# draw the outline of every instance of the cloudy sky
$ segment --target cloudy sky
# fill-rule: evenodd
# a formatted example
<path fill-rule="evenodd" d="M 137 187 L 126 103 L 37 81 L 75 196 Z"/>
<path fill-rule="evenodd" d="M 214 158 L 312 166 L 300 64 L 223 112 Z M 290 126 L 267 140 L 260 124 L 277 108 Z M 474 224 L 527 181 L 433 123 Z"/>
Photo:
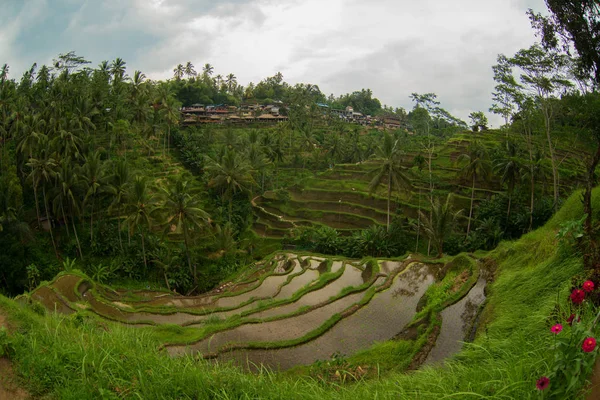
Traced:
<path fill-rule="evenodd" d="M 545 11 L 544 0 L 190 0 L 3 0 L 0 15 L 0 64 L 9 63 L 14 79 L 34 62 L 48 63 L 59 54 L 73 50 L 90 60 L 93 65 L 119 57 L 125 59 L 130 75 L 138 68 L 154 79 L 169 78 L 175 65 L 191 61 L 199 71 L 204 63 L 211 63 L 219 74 L 235 73 L 241 85 L 259 81 L 280 71 L 288 83 L 303 82 L 317 84 L 324 93 L 337 95 L 369 87 L 384 104 L 411 108 L 409 93 L 435 92 L 446 109 L 466 120 L 470 110 L 488 110 L 493 84 L 491 68 L 500 52 L 510 55 L 534 42 L 535 38 L 525 13 L 528 8 Z"/>

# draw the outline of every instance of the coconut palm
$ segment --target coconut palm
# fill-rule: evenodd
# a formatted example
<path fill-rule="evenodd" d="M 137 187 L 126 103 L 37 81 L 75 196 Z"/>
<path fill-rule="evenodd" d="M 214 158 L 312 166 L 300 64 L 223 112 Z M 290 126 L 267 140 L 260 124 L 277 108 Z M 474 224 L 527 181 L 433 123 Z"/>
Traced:
<path fill-rule="evenodd" d="M 472 181 L 470 207 L 467 231 L 467 237 L 470 232 L 474 200 L 475 184 L 478 179 L 486 179 L 490 176 L 491 167 L 488 158 L 487 150 L 478 141 L 474 141 L 470 145 L 467 152 L 460 155 L 457 160 L 458 165 L 462 166 L 460 173 L 461 176 Z"/>
<path fill-rule="evenodd" d="M 119 244 L 122 252 L 124 251 L 122 242 L 121 227 L 121 220 L 123 207 L 127 202 L 128 187 L 130 180 L 130 174 L 128 165 L 125 159 L 121 159 L 115 163 L 113 174 L 108 179 L 109 183 L 107 186 L 106 191 L 112 198 L 108 209 L 109 213 L 113 213 L 116 215 L 118 223 L 118 230 Z"/>
<path fill-rule="evenodd" d="M 85 193 L 83 204 L 84 209 L 89 203 L 90 207 L 90 243 L 93 243 L 93 226 L 96 201 L 98 194 L 105 190 L 107 187 L 105 180 L 105 165 L 101 159 L 101 155 L 99 151 L 87 155 L 84 163 L 81 168 L 80 175 L 84 187 Z"/>
<path fill-rule="evenodd" d="M 214 68 L 210 63 L 206 63 L 203 67 L 203 74 L 207 76 L 211 76 L 213 74 Z"/>
<path fill-rule="evenodd" d="M 124 79 L 125 75 L 125 68 L 126 62 L 122 59 L 118 57 L 110 64 L 110 72 L 113 78 L 113 82 L 115 83 L 120 82 Z"/>
<path fill-rule="evenodd" d="M 394 187 L 398 190 L 401 188 L 410 188 L 412 185 L 405 168 L 400 165 L 400 156 L 401 152 L 398 141 L 393 138 L 390 134 L 385 132 L 383 144 L 377 148 L 376 155 L 380 160 L 379 166 L 368 172 L 369 176 L 373 176 L 369 184 L 369 192 L 372 194 L 381 184 L 385 184 L 387 188 L 387 229 L 389 232 L 390 224 L 390 208 L 391 194 Z"/>
<path fill-rule="evenodd" d="M 237 83 L 237 79 L 235 75 L 232 73 L 231 73 L 227 75 L 225 82 L 227 86 L 229 94 L 230 93 L 232 93 Z"/>
<path fill-rule="evenodd" d="M 133 231 L 137 229 L 141 235 L 142 243 L 142 250 L 144 265 L 147 269 L 147 261 L 145 245 L 145 229 L 150 229 L 152 224 L 151 215 L 154 199 L 150 192 L 147 181 L 144 177 L 138 176 L 134 179 L 133 185 L 128 189 L 127 198 L 127 203 L 125 208 L 125 212 L 127 216 L 126 220 L 129 236 L 133 235 Z"/>
<path fill-rule="evenodd" d="M 209 223 L 209 216 L 201 207 L 198 191 L 193 188 L 189 182 L 180 178 L 169 186 L 161 188 L 161 195 L 163 203 L 155 212 L 159 214 L 165 226 L 165 233 L 175 232 L 183 234 L 187 260 L 189 270 L 193 277 L 195 286 L 197 286 L 197 276 L 196 265 L 192 268 L 190 252 L 190 239 L 191 231 L 195 229 L 201 229 Z"/>
<path fill-rule="evenodd" d="M 37 159 L 31 157 L 26 165 L 31 168 L 31 172 L 28 178 L 32 181 L 35 198 L 37 199 L 37 191 L 39 186 L 41 185 L 43 194 L 43 199 L 46 216 L 48 222 L 51 239 L 55 253 L 58 259 L 58 254 L 52 228 L 52 220 L 48 208 L 48 203 L 46 193 L 46 185 L 52 181 L 57 176 L 57 163 L 55 159 L 42 152 L 42 158 Z"/>
<path fill-rule="evenodd" d="M 181 80 L 185 73 L 185 67 L 182 65 L 184 64 L 179 64 L 173 69 L 174 77 L 177 81 Z"/>
<path fill-rule="evenodd" d="M 193 64 L 189 61 L 188 61 L 185 66 L 184 71 L 185 75 L 189 78 L 193 77 L 197 75 L 197 72 L 196 72 Z"/>
<path fill-rule="evenodd" d="M 79 185 L 79 174 L 72 167 L 73 164 L 71 159 L 68 157 L 62 160 L 59 167 L 57 176 L 59 185 L 56 191 L 56 195 L 53 202 L 55 210 L 60 210 L 67 228 L 69 219 L 70 219 L 75 237 L 79 253 L 82 260 L 84 258 L 75 223 L 75 217 L 80 214 L 81 208 L 80 196 L 76 192 Z M 65 205 L 67 206 L 69 217 L 65 211 Z"/>
<path fill-rule="evenodd" d="M 510 216 L 512 196 L 515 185 L 521 180 L 522 165 L 521 158 L 516 143 L 511 141 L 506 141 L 503 145 L 499 156 L 496 160 L 493 166 L 494 172 L 501 177 L 501 184 L 507 184 L 508 205 L 507 214 L 507 220 Z"/>
<path fill-rule="evenodd" d="M 438 197 L 431 202 L 431 213 L 429 217 L 419 211 L 421 215 L 420 219 L 421 227 L 424 233 L 434 245 L 438 253 L 438 258 L 441 258 L 443 254 L 443 248 L 445 240 L 455 224 L 457 217 L 461 214 L 461 210 L 454 212 L 452 208 L 451 200 L 452 194 L 448 194 L 446 198 L 442 203 Z"/>
<path fill-rule="evenodd" d="M 239 192 L 250 192 L 251 185 L 255 184 L 251 174 L 251 167 L 244 158 L 233 149 L 227 149 L 221 161 L 207 158 L 207 163 L 205 171 L 210 180 L 208 186 L 221 191 L 223 197 L 229 201 L 229 221 L 231 224 L 232 216 L 232 205 L 234 195 Z"/>

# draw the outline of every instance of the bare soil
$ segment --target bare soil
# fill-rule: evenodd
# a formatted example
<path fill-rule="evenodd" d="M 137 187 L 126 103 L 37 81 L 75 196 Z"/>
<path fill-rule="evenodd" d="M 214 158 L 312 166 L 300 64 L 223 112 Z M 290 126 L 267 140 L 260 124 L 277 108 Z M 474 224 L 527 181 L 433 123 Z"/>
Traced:
<path fill-rule="evenodd" d="M 17 379 L 12 367 L 12 363 L 8 359 L 3 357 L 4 358 L 0 358 L 0 400 L 21 400 L 30 398 L 28 392 L 18 386 Z M 1 313 L 0 315 L 0 327 L 5 327 L 10 330 L 5 318 Z"/>

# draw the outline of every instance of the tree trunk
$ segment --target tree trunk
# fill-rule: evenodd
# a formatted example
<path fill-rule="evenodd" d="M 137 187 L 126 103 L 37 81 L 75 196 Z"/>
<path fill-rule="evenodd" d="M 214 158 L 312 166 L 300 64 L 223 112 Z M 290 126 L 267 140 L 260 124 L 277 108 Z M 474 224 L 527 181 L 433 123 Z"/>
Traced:
<path fill-rule="evenodd" d="M 35 185 L 33 186 L 34 192 L 34 197 L 36 208 L 36 212 L 37 216 L 38 226 L 41 226 L 41 220 L 40 216 L 39 203 L 37 193 L 37 185 Z"/>
<path fill-rule="evenodd" d="M 74 236 L 75 236 L 78 249 L 81 259 L 82 261 L 84 258 L 84 257 L 78 235 L 74 221 L 74 217 L 71 218 L 72 227 L 74 232 Z M 72 212 L 71 210 L 71 214 L 73 214 Z"/>
<path fill-rule="evenodd" d="M 92 206 L 90 216 L 90 246 L 93 242 L 93 219 L 95 200 L 95 196 L 93 196 L 92 199 Z"/>
<path fill-rule="evenodd" d="M 143 231 L 140 227 L 140 231 L 142 242 L 142 249 L 143 255 L 144 265 L 147 271 L 148 266 L 147 265 L 147 260 L 145 248 L 145 239 Z"/>
<path fill-rule="evenodd" d="M 192 269 L 190 251 L 189 253 L 188 236 L 188 231 L 186 223 L 184 221 L 183 225 L 184 237 L 184 243 L 186 250 L 186 254 L 188 265 L 189 270 L 192 275 L 193 275 L 194 285 L 197 286 L 197 279 L 196 268 Z"/>
<path fill-rule="evenodd" d="M 475 180 L 475 174 L 473 174 L 472 181 L 472 192 L 471 196 L 470 207 L 468 223 L 467 232 L 467 236 L 469 235 L 470 231 L 472 215 L 474 198 Z"/>
<path fill-rule="evenodd" d="M 533 173 L 533 167 L 531 173 L 531 183 L 530 181 L 531 188 L 530 209 L 530 214 L 529 231 L 533 230 L 532 229 L 533 217 L 534 207 L 534 203 L 535 183 L 535 179 Z"/>
<path fill-rule="evenodd" d="M 120 212 L 119 212 L 117 216 L 118 222 L 118 233 L 120 248 L 121 248 L 121 252 L 124 253 L 123 243 L 122 242 L 121 223 L 121 219 Z M 120 211 L 120 207 L 119 206 L 119 211 Z"/>
<path fill-rule="evenodd" d="M 388 173 L 388 187 L 387 206 L 387 230 L 389 233 L 390 227 L 390 208 L 391 188 L 391 169 Z"/>
<path fill-rule="evenodd" d="M 163 273 L 166 285 L 169 291 L 171 291 L 169 283 L 167 277 L 166 270 L 163 270 Z"/>
<path fill-rule="evenodd" d="M 544 107 L 545 127 L 549 148 L 553 177 L 553 184 L 554 206 L 554 212 L 556 213 L 558 210 L 558 197 L 559 199 L 558 190 L 558 171 L 555 158 L 554 149 L 551 138 L 550 125 L 550 113 L 546 106 Z"/>
<path fill-rule="evenodd" d="M 50 215 L 48 211 L 47 200 L 46 196 L 45 187 L 43 187 L 43 195 L 45 211 L 50 233 L 52 243 L 56 258 L 59 258 L 56 245 L 54 238 L 52 227 L 52 221 L 50 217 Z"/>
<path fill-rule="evenodd" d="M 419 240 L 420 232 L 420 218 L 421 214 L 420 203 L 421 194 L 421 190 L 419 187 L 418 200 L 418 213 L 417 230 L 416 245 L 415 249 L 415 253 L 419 252 L 418 251 Z"/>
<path fill-rule="evenodd" d="M 594 234 L 592 210 L 592 192 L 595 182 L 595 170 L 600 160 L 600 142 L 587 170 L 587 174 L 586 185 L 583 198 L 583 206 L 586 217 L 584 224 L 584 226 L 588 248 L 584 253 L 584 266 L 587 268 L 595 268 L 595 266 L 598 262 L 598 244 Z"/>

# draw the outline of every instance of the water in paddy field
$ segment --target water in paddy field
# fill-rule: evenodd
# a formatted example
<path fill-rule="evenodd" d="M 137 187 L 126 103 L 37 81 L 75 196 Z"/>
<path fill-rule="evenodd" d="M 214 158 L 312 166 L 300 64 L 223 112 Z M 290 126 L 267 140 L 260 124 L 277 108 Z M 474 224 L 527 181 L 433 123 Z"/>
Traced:
<path fill-rule="evenodd" d="M 374 342 L 388 340 L 392 338 L 406 326 L 412 319 L 415 313 L 418 302 L 427 289 L 434 281 L 434 276 L 426 265 L 413 263 L 402 273 L 395 278 L 390 288 L 376 294 L 369 303 L 351 315 L 341 320 L 331 329 L 321 336 L 308 343 L 294 347 L 274 350 L 239 350 L 218 355 L 220 360 L 233 360 L 237 363 L 250 368 L 254 365 L 264 364 L 275 369 L 288 369 L 297 365 L 307 365 L 319 360 L 330 359 L 334 353 L 350 355 L 362 349 L 370 347 Z"/>
<path fill-rule="evenodd" d="M 471 327 L 472 327 L 480 305 L 484 302 L 485 298 L 484 290 L 486 286 L 486 278 L 480 277 L 475 285 L 463 299 L 451 306 L 441 311 L 442 323 L 441 329 L 434 346 L 428 355 L 425 364 L 430 364 L 443 361 L 445 359 L 459 352 L 462 348 L 464 341 L 468 339 Z"/>

